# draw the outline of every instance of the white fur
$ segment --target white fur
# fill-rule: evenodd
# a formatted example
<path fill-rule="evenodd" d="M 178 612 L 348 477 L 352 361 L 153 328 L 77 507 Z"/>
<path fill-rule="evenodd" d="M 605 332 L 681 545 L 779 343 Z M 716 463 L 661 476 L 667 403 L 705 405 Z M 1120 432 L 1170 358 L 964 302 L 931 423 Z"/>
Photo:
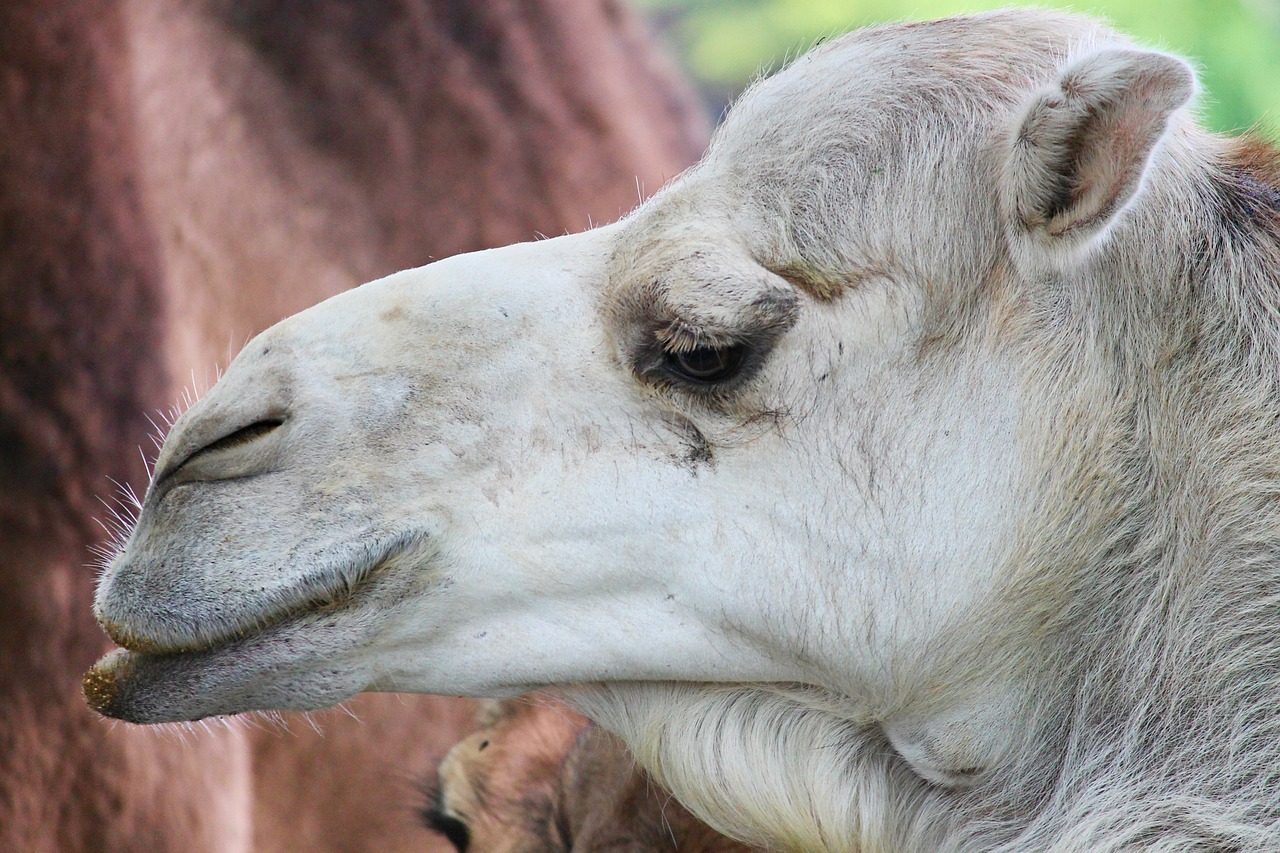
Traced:
<path fill-rule="evenodd" d="M 1182 107 L 1194 86 L 1182 61 L 1143 51 L 1086 19 L 1029 11 L 863 31 L 825 44 L 742 97 L 702 162 L 621 223 L 590 233 L 457 258 L 367 285 L 294 317 L 252 341 L 216 387 L 173 426 L 136 528 L 98 590 L 99 619 L 130 652 L 108 659 L 90 674 L 97 706 L 145 722 L 269 707 L 315 707 L 367 689 L 493 694 L 550 684 L 628 741 L 642 762 L 688 806 L 722 830 L 764 846 L 817 850 L 956 850 L 1275 849 L 1280 808 L 1277 522 L 1279 313 L 1275 235 L 1256 222 L 1223 227 L 1227 143 L 1198 131 Z M 703 396 L 654 377 L 663 352 L 747 340 L 759 348 L 759 370 L 738 388 Z M 187 457 L 212 441 L 268 417 L 283 424 L 240 445 Z"/>

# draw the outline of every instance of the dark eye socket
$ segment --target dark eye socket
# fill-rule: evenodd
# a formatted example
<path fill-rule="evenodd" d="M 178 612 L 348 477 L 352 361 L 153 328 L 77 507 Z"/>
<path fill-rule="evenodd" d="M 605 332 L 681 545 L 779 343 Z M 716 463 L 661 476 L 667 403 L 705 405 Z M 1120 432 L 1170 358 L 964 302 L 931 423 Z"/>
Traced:
<path fill-rule="evenodd" d="M 686 381 L 697 384 L 709 384 L 723 382 L 733 377 L 741 368 L 745 360 L 747 346 L 740 344 L 721 347 L 703 346 L 684 351 L 668 351 L 665 355 L 666 368 L 671 373 Z"/>

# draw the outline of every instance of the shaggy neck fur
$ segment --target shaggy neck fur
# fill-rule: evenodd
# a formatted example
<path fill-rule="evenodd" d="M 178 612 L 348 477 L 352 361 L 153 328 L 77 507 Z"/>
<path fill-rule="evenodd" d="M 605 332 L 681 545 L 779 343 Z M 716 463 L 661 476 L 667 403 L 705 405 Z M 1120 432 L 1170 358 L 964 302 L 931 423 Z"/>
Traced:
<path fill-rule="evenodd" d="M 1007 591 L 1045 636 L 1041 671 L 1058 675 L 1043 687 L 1039 745 L 996 802 L 1043 801 L 1042 811 L 1030 827 L 1003 827 L 1011 848 L 1263 849 L 1275 841 L 1279 816 L 1275 792 L 1277 679 L 1274 642 L 1277 584 L 1275 478 L 1280 468 L 1271 436 L 1279 402 L 1276 383 L 1280 250 L 1273 156 L 1251 144 L 1199 139 L 1196 150 L 1213 155 L 1198 164 L 1175 138 L 1162 172 L 1151 176 L 1150 196 L 1113 244 L 1165 246 L 1164 253 L 1102 251 L 1064 293 L 1079 306 L 1055 313 L 1076 318 L 1055 331 L 1079 342 L 1045 363 L 1045 391 L 1070 421 L 1046 436 L 1045 455 L 1077 470 L 1056 505 L 1040 516 L 1058 525 L 1044 552 L 1018 561 L 1040 589 L 1022 589 L 1016 576 Z"/>

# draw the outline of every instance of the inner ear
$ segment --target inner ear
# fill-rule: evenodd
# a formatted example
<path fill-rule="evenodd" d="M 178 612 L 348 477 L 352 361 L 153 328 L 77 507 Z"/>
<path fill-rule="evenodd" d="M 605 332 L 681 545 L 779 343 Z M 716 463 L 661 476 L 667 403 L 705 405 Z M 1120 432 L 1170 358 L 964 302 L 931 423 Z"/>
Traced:
<path fill-rule="evenodd" d="M 1054 83 L 1034 94 L 1022 112 L 1009 144 L 1004 179 L 1006 200 L 1016 227 L 1039 242 L 1082 244 L 1100 233 L 1136 195 L 1159 142 L 1166 132 L 1171 114 L 1190 100 L 1195 88 L 1193 73 L 1184 61 L 1158 52 L 1116 48 L 1095 52 L 1068 65 Z"/>

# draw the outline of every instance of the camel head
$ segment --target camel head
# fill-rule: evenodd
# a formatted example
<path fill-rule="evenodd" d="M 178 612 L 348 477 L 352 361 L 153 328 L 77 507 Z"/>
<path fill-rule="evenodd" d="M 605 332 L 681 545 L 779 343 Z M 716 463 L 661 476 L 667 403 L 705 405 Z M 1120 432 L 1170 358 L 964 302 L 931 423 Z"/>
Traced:
<path fill-rule="evenodd" d="M 280 324 L 252 341 L 211 391 L 173 425 L 135 530 L 99 590 L 98 615 L 107 632 L 128 651 L 112 659 L 109 711 L 137 720 L 178 719 L 267 707 L 316 708 L 369 689 L 491 695 L 599 678 L 772 680 L 787 672 L 758 648 L 719 629 L 722 608 L 751 607 L 750 597 L 732 604 L 722 588 L 747 548 L 717 549 L 717 540 L 738 538 L 714 516 L 738 512 L 759 471 L 719 463 L 710 437 L 669 401 L 675 376 L 651 328 L 606 330 L 600 321 L 617 229 L 453 259 L 363 286 Z M 763 338 L 776 337 L 794 313 L 796 296 L 759 272 L 751 290 L 708 305 L 718 321 L 760 325 Z M 636 573 L 638 562 L 657 568 L 656 577 Z M 738 442 L 768 430 L 746 426 Z"/>
<path fill-rule="evenodd" d="M 872 826 L 936 797 L 990 789 L 1062 738 L 1064 710 L 1091 653 L 1081 644 L 1111 635 L 1120 581 L 1090 574 L 1136 547 L 1136 514 L 1153 489 L 1131 476 L 1143 398 L 1122 377 L 1149 350 L 1158 365 L 1160 324 L 1140 319 L 1167 276 L 1158 251 L 1192 226 L 1168 212 L 1215 145 L 1182 110 L 1195 85 L 1182 60 L 1144 50 L 1086 20 L 1031 10 L 867 30 L 825 43 L 753 89 L 733 108 L 702 161 L 621 222 L 585 233 L 448 259 L 359 287 L 290 318 L 255 338 L 167 436 L 135 528 L 101 579 L 95 613 L 119 649 L 86 676 L 89 701 L 105 714 L 144 723 L 270 708 L 317 708 L 368 690 L 500 696 L 551 685 L 630 742 L 642 762 L 699 814 L 754 842 L 839 850 L 829 827 L 844 820 L 852 838 L 906 830 Z M 785 762 L 824 742 L 847 746 L 797 768 Z M 786 779 L 766 797 L 743 792 L 762 778 Z M 1047 758 L 1026 778 L 1056 779 Z"/>

